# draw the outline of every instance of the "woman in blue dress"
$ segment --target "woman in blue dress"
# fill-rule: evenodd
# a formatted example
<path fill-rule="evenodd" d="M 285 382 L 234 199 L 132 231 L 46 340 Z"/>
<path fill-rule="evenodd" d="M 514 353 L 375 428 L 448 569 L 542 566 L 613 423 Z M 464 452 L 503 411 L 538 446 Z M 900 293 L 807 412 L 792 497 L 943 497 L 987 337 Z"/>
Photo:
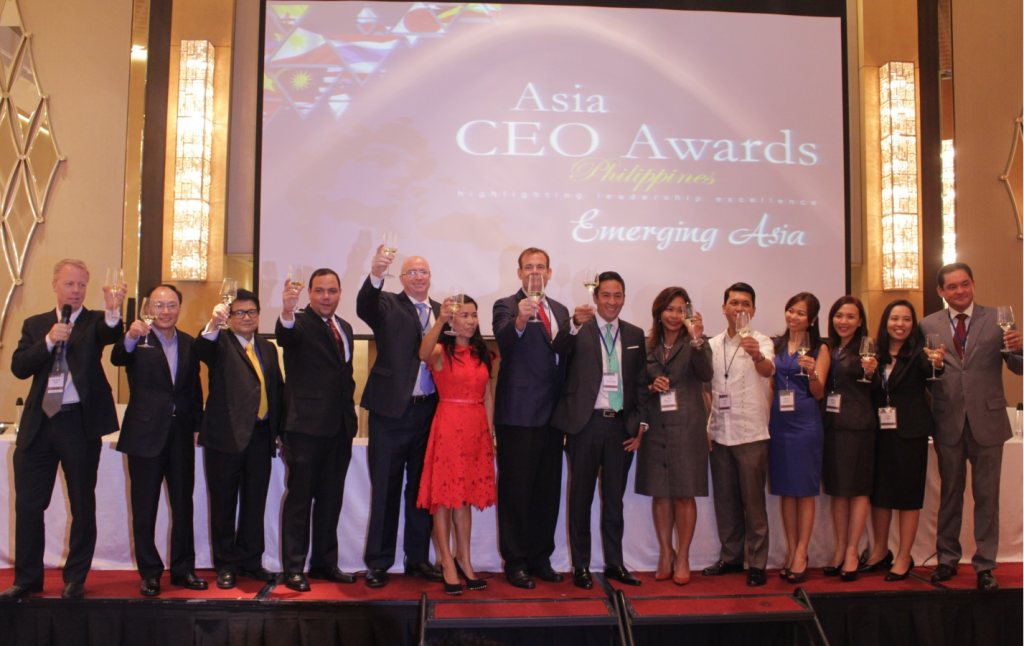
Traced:
<path fill-rule="evenodd" d="M 770 420 L 769 461 L 771 493 L 780 497 L 781 512 L 786 542 L 786 556 L 780 576 L 792 583 L 800 583 L 807 577 L 808 549 L 815 516 L 815 498 L 819 494 L 824 434 L 818 401 L 824 396 L 824 385 L 819 376 L 828 374 L 830 359 L 829 351 L 824 351 L 818 323 L 820 303 L 812 293 L 802 292 L 789 299 L 785 310 L 786 332 L 775 339 L 775 372 L 773 378 L 774 390 Z M 806 332 L 808 338 L 806 354 L 800 354 L 799 337 Z"/>

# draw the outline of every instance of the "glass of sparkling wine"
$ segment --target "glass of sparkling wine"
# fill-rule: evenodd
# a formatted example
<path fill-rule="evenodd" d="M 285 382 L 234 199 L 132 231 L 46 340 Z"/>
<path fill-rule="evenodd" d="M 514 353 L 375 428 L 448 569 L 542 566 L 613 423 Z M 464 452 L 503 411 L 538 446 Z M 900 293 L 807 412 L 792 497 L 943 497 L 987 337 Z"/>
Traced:
<path fill-rule="evenodd" d="M 287 269 L 286 284 L 289 287 L 294 288 L 301 293 L 301 289 L 305 286 L 303 268 L 301 264 L 289 264 Z M 292 311 L 293 312 L 299 309 L 297 300 L 295 307 Z"/>
<path fill-rule="evenodd" d="M 941 349 L 941 339 L 939 334 L 927 334 L 925 352 L 928 354 L 929 358 L 934 358 L 939 350 Z M 932 381 L 937 381 L 942 379 L 936 375 L 936 370 L 934 364 L 932 366 L 932 376 L 927 380 Z"/>
<path fill-rule="evenodd" d="M 237 294 L 237 281 L 231 278 L 226 278 L 222 281 L 222 285 L 220 291 L 220 296 L 223 303 L 228 306 L 229 310 L 232 303 L 236 298 Z M 228 329 L 229 327 L 226 322 L 220 325 L 220 329 Z"/>
<path fill-rule="evenodd" d="M 450 299 L 448 303 L 448 309 L 452 312 L 453 317 L 448 329 L 444 333 L 450 336 L 458 336 L 458 333 L 454 330 L 455 317 L 461 309 L 465 301 L 465 297 L 463 287 L 459 286 L 452 286 L 449 293 Z"/>
<path fill-rule="evenodd" d="M 591 301 L 593 301 L 593 295 L 598 285 L 598 277 L 599 273 L 594 266 L 588 266 L 583 273 L 583 285 L 588 291 L 591 297 Z"/>
<path fill-rule="evenodd" d="M 749 312 L 741 311 L 736 313 L 736 332 L 741 338 L 745 338 L 751 335 L 750 319 Z"/>
<path fill-rule="evenodd" d="M 123 271 L 120 267 L 107 269 L 103 286 L 105 288 L 112 293 L 116 291 L 124 282 Z"/>
<path fill-rule="evenodd" d="M 685 302 L 685 324 L 692 329 L 696 322 L 695 317 L 696 313 L 694 308 L 690 302 Z M 690 338 L 690 345 L 695 347 L 699 343 L 699 339 L 695 338 Z"/>
<path fill-rule="evenodd" d="M 397 232 L 390 231 L 385 233 L 383 236 L 383 244 L 382 253 L 389 258 L 394 258 L 397 252 L 398 238 Z M 390 265 L 385 274 L 381 277 L 386 278 L 392 278 L 393 276 L 390 272 Z"/>
<path fill-rule="evenodd" d="M 140 299 L 138 317 L 150 327 L 155 319 L 155 312 L 153 307 L 148 298 L 144 297 Z M 148 334 L 138 347 L 151 348 L 155 346 L 148 344 Z"/>
<path fill-rule="evenodd" d="M 810 342 L 808 332 L 804 331 L 794 332 L 794 341 L 798 355 L 802 357 L 808 354 L 810 350 Z M 801 370 L 798 374 L 798 376 L 809 376 L 802 365 Z"/>
<path fill-rule="evenodd" d="M 527 283 L 526 295 L 538 305 L 538 313 L 541 306 L 541 301 L 544 294 L 544 287 L 543 276 L 539 274 L 529 274 Z M 542 322 L 537 312 L 534 316 L 529 322 Z"/>
<path fill-rule="evenodd" d="M 860 351 L 860 356 L 863 361 L 863 359 L 874 358 L 876 355 L 876 344 L 874 338 L 865 336 L 861 338 Z M 863 383 L 870 383 L 870 381 L 867 377 L 865 368 L 862 378 L 856 381 Z"/>
<path fill-rule="evenodd" d="M 1000 328 L 1005 332 L 1011 329 L 1015 322 L 1013 314 L 1012 307 L 1003 305 L 997 307 L 997 322 Z M 1001 351 L 1004 353 L 1009 353 L 1010 349 L 1006 346 L 1004 340 L 1004 345 Z"/>

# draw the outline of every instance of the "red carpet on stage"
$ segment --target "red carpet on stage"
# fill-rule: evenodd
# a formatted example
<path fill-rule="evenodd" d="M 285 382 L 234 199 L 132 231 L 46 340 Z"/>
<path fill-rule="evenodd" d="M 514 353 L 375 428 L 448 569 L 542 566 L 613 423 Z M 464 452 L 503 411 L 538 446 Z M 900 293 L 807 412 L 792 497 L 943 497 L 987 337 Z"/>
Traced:
<path fill-rule="evenodd" d="M 501 619 L 517 618 L 594 617 L 604 617 L 610 615 L 612 611 L 603 599 L 569 599 L 557 601 L 494 601 L 476 602 L 470 601 L 439 603 L 434 606 L 434 618 L 439 619 L 490 618 Z"/>
<path fill-rule="evenodd" d="M 756 596 L 679 598 L 642 599 L 630 599 L 630 605 L 638 616 L 667 616 L 720 615 L 724 617 L 729 615 L 755 613 L 786 613 L 807 611 L 791 595 L 762 595 Z"/>

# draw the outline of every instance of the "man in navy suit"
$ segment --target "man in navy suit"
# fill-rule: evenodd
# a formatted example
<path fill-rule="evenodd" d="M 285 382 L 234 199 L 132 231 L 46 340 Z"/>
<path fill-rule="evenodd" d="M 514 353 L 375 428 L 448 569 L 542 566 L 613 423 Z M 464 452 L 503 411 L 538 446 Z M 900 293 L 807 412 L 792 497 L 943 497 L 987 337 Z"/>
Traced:
<path fill-rule="evenodd" d="M 368 467 L 372 486 L 370 514 L 364 558 L 367 567 L 366 584 L 371 588 L 382 587 L 388 582 L 388 570 L 395 562 L 399 511 L 402 500 L 403 474 L 405 481 L 405 575 L 440 581 L 444 578 L 428 561 L 432 524 L 428 510 L 417 508 L 416 503 L 430 429 L 438 397 L 430 374 L 418 355 L 424 331 L 430 328 L 440 311 L 440 304 L 429 299 L 430 271 L 427 261 L 420 257 L 409 257 L 402 263 L 400 279 L 404 291 L 397 293 L 383 292 L 383 274 L 394 259 L 384 254 L 382 244 L 373 259 L 372 268 L 357 297 L 357 314 L 374 332 L 378 353 L 364 389 L 361 406 L 369 411 Z"/>
<path fill-rule="evenodd" d="M 95 491 L 102 436 L 118 430 L 115 403 L 101 363 L 103 348 L 116 342 L 123 333 L 120 309 L 127 288 L 122 284 L 112 290 L 104 288 L 105 312 L 83 308 L 90 271 L 82 260 L 66 259 L 55 264 L 52 286 L 57 298 L 57 308 L 25 319 L 19 344 L 12 356 L 12 372 L 18 379 L 33 379 L 25 407 L 13 459 L 15 495 L 15 583 L 0 595 L 0 600 L 14 600 L 42 591 L 44 571 L 43 559 L 45 544 L 44 512 L 49 504 L 59 465 L 64 471 L 72 517 L 69 551 L 63 571 L 65 586 L 61 598 L 78 599 L 84 595 L 84 582 L 90 569 L 96 541 Z M 63 315 L 65 309 L 71 313 L 66 321 Z"/>
<path fill-rule="evenodd" d="M 170 558 L 171 584 L 195 590 L 207 590 L 207 582 L 196 576 L 193 524 L 195 441 L 203 406 L 198 360 L 192 353 L 194 338 L 175 328 L 180 313 L 181 293 L 172 285 L 162 285 L 150 290 L 148 306 L 155 318 L 151 327 L 141 319 L 133 322 L 125 337 L 116 343 L 111 354 L 112 364 L 125 367 L 131 393 L 116 448 L 127 455 L 136 561 L 142 581 L 140 591 L 143 596 L 160 595 L 160 580 L 165 566 L 155 545 L 155 529 L 162 486 L 166 479 L 171 516 Z"/>
<path fill-rule="evenodd" d="M 577 307 L 572 317 L 556 336 L 552 347 L 567 360 L 566 379 L 551 424 L 568 434 L 566 446 L 571 477 L 569 488 L 569 538 L 575 586 L 585 589 L 594 587 L 590 572 L 591 550 L 590 515 L 595 486 L 600 476 L 601 498 L 601 531 L 606 577 L 630 585 L 640 585 L 641 581 L 625 569 L 622 550 L 624 526 L 623 501 L 629 469 L 646 427 L 647 386 L 645 341 L 642 329 L 618 318 L 626 295 L 623 280 L 616 272 L 604 272 L 598 276 L 598 287 L 593 296 L 597 311 L 587 306 Z"/>
<path fill-rule="evenodd" d="M 497 435 L 499 545 L 507 580 L 515 587 L 530 589 L 535 587 L 531 574 L 549 582 L 562 582 L 563 576 L 551 568 L 550 559 L 554 549 L 560 498 L 564 433 L 550 426 L 549 421 L 560 394 L 566 363 L 552 348 L 553 337 L 568 323 L 569 313 L 565 306 L 545 296 L 539 304 L 525 295 L 530 275 L 540 275 L 546 287 L 552 275 L 548 253 L 538 248 L 528 248 L 519 255 L 517 273 L 524 286 L 514 294 L 499 300 L 493 306 L 493 334 L 500 350 L 501 363 L 495 396 L 494 421 Z"/>
<path fill-rule="evenodd" d="M 350 324 L 336 315 L 341 295 L 340 278 L 332 269 L 318 269 L 311 275 L 308 286 L 309 304 L 303 311 L 296 312 L 299 288 L 289 285 L 284 288 L 282 313 L 276 327 L 277 342 L 283 349 L 287 380 L 284 391 L 286 413 L 282 428 L 284 459 L 288 467 L 287 491 L 282 510 L 282 561 L 286 587 L 301 592 L 309 591 L 310 586 L 303 572 L 310 545 L 310 526 L 312 518 L 312 554 L 310 558 L 309 577 L 339 583 L 354 583 L 355 577 L 341 571 L 338 565 L 338 544 L 337 529 L 343 502 L 345 480 L 351 458 L 352 441 L 359 427 L 354 404 L 353 333 Z"/>

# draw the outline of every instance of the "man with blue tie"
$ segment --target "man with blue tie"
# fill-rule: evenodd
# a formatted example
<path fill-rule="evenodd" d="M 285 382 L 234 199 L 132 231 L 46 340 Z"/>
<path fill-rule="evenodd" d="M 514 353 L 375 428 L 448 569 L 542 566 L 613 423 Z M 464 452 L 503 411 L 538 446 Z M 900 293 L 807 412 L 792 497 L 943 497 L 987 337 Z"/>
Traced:
<path fill-rule="evenodd" d="M 403 475 L 406 481 L 404 515 L 405 529 L 404 546 L 406 575 L 440 582 L 443 576 L 428 562 L 432 523 L 428 510 L 417 508 L 416 503 L 430 428 L 437 402 L 437 396 L 430 373 L 418 356 L 424 330 L 428 330 L 440 312 L 440 304 L 428 297 L 431 280 L 428 262 L 420 257 L 409 257 L 402 263 L 400 279 L 404 291 L 397 293 L 383 292 L 384 274 L 394 258 L 385 254 L 381 245 L 373 259 L 372 268 L 357 297 L 357 315 L 373 329 L 377 350 L 376 360 L 370 372 L 360 404 L 369 411 L 368 467 L 372 486 L 370 513 L 364 559 L 367 567 L 366 584 L 372 588 L 384 587 L 389 579 L 388 571 L 395 561 L 399 512 L 402 499 Z"/>
<path fill-rule="evenodd" d="M 345 480 L 351 458 L 351 447 L 358 428 L 354 402 L 355 386 L 352 359 L 353 332 L 350 324 L 336 315 L 341 295 L 340 279 L 334 270 L 324 268 L 313 271 L 308 284 L 309 306 L 296 312 L 299 288 L 290 284 L 284 288 L 282 313 L 276 325 L 276 338 L 283 351 L 287 380 L 284 391 L 286 411 L 282 426 L 283 457 L 288 467 L 287 492 L 282 508 L 282 560 L 285 586 L 299 592 L 309 591 L 310 585 L 303 572 L 310 545 L 310 527 L 312 518 L 312 553 L 310 557 L 309 578 L 340 583 L 354 583 L 356 577 L 341 571 L 338 565 L 338 543 L 337 528 L 343 501 Z"/>
<path fill-rule="evenodd" d="M 525 295 L 531 275 L 540 275 L 546 287 L 552 275 L 548 253 L 538 248 L 528 248 L 519 255 L 518 276 L 524 286 L 514 294 L 497 301 L 493 308 L 493 333 L 500 350 L 501 363 L 496 386 L 494 419 L 497 439 L 499 544 L 507 580 L 515 587 L 530 589 L 536 587 L 531 575 L 548 582 L 561 582 L 564 578 L 550 566 L 550 558 L 554 550 L 560 498 L 564 433 L 550 426 L 549 422 L 560 393 L 566 362 L 552 347 L 553 337 L 568 323 L 569 313 L 565 306 L 545 296 L 539 304 Z"/>

